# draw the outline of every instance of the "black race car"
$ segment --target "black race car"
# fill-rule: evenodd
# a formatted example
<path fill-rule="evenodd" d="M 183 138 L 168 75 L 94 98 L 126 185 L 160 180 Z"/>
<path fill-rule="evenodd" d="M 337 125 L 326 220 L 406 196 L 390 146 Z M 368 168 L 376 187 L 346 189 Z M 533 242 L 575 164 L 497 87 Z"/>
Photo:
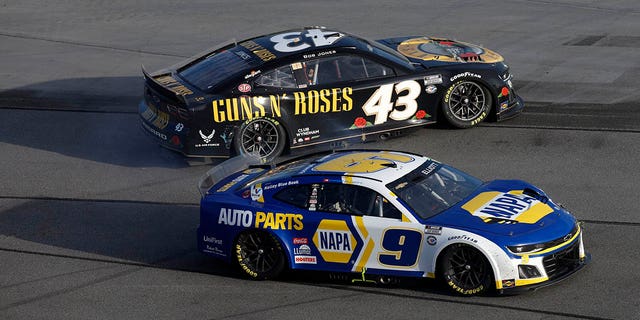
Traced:
<path fill-rule="evenodd" d="M 227 157 L 236 154 L 253 153 L 270 160 L 288 150 L 335 143 L 348 139 L 369 140 L 397 135 L 408 129 L 442 120 L 461 128 L 471 127 L 487 119 L 500 121 L 518 114 L 524 106 L 522 99 L 515 94 L 508 67 L 498 53 L 475 45 L 441 38 L 410 36 L 372 41 L 343 32 L 317 27 L 308 27 L 261 36 L 238 42 L 227 43 L 170 68 L 150 74 L 143 69 L 145 80 L 144 99 L 139 106 L 143 129 L 158 139 L 163 146 L 183 153 L 188 156 Z"/>

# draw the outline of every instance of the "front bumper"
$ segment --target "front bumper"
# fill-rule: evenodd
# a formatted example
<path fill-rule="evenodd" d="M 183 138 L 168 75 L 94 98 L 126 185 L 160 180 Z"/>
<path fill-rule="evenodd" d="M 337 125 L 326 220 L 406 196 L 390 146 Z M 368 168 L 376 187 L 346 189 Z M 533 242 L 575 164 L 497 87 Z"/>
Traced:
<path fill-rule="evenodd" d="M 515 95 L 515 99 L 505 106 L 505 104 L 498 106 L 498 111 L 496 114 L 496 120 L 501 121 L 512 118 L 516 116 L 521 113 L 525 105 L 523 99 L 519 96 Z"/>
<path fill-rule="evenodd" d="M 563 273 L 546 281 L 529 285 L 519 286 L 499 289 L 498 292 L 500 294 L 514 294 L 528 291 L 532 291 L 548 286 L 555 284 L 564 280 L 570 277 L 590 263 L 591 259 L 591 254 L 586 253 L 584 258 L 580 259 L 580 261 L 568 272 Z"/>

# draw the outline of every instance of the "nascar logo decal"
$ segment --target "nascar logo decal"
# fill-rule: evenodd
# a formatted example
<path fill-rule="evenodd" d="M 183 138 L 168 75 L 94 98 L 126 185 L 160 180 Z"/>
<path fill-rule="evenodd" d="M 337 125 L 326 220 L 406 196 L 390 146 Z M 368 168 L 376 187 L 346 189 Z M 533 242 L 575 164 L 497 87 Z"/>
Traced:
<path fill-rule="evenodd" d="M 478 195 L 461 207 L 463 209 L 487 222 L 491 221 L 494 219 L 515 221 L 515 222 L 532 224 L 535 223 L 548 214 L 554 211 L 552 208 L 534 198 L 524 195 L 521 191 L 510 191 L 509 193 L 497 192 L 484 192 Z"/>
<path fill-rule="evenodd" d="M 345 221 L 337 220 L 322 220 L 319 225 L 313 237 L 313 242 L 320 252 L 323 259 L 328 262 L 345 263 L 349 262 L 357 244 L 357 241 L 350 231 Z"/>

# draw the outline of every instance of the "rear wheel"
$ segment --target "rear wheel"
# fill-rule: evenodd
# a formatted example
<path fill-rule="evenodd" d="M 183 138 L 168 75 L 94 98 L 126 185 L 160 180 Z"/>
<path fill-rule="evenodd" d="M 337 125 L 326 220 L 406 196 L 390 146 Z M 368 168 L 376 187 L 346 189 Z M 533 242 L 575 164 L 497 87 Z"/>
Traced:
<path fill-rule="evenodd" d="M 250 154 L 255 155 L 268 161 L 272 160 L 279 156 L 283 151 L 285 147 L 285 134 L 284 130 L 278 121 L 270 118 L 259 118 L 243 123 L 239 130 L 239 133 L 235 141 L 237 151 L 241 154 Z"/>
<path fill-rule="evenodd" d="M 476 125 L 485 119 L 489 115 L 491 107 L 491 100 L 489 92 L 481 84 L 471 81 L 462 80 L 455 83 L 450 86 L 445 95 L 442 106 L 443 115 L 449 124 L 459 128 L 467 128 Z"/>
<path fill-rule="evenodd" d="M 471 246 L 463 244 L 454 244 L 445 252 L 440 261 L 440 275 L 449 289 L 461 295 L 474 295 L 483 293 L 492 287 L 493 277 L 492 269 L 486 257 L 479 251 Z"/>
<path fill-rule="evenodd" d="M 251 278 L 259 280 L 271 279 L 277 277 L 284 269 L 286 259 L 282 248 L 278 240 L 272 234 L 262 231 L 248 231 L 240 234 L 236 240 L 235 247 L 236 258 L 239 266 L 243 273 Z"/>

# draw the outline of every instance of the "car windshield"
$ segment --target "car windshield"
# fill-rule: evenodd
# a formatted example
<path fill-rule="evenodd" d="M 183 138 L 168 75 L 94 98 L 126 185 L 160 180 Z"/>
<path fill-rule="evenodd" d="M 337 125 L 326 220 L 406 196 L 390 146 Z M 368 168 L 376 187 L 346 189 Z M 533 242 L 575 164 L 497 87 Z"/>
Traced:
<path fill-rule="evenodd" d="M 222 51 L 218 51 L 195 63 L 180 71 L 179 73 L 181 77 L 201 90 L 204 91 L 208 90 L 223 82 L 226 78 L 250 67 L 253 59 L 249 54 L 239 47 L 233 47 Z"/>
<path fill-rule="evenodd" d="M 483 182 L 480 180 L 454 168 L 434 161 L 429 160 L 415 170 L 391 183 L 386 186 L 393 192 L 417 214 L 424 219 L 431 217 L 453 206 L 474 192 Z"/>

